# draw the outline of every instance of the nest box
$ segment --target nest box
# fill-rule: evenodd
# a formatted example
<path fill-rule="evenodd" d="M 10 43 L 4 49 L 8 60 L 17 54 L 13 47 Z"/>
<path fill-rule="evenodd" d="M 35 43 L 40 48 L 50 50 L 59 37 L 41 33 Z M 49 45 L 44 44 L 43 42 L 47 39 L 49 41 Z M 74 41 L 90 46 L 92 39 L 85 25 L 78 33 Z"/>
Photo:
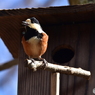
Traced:
<path fill-rule="evenodd" d="M 23 50 L 21 43 L 22 31 L 23 33 L 22 21 L 28 18 L 32 17 L 36 17 L 39 21 L 40 22 L 43 29 L 49 36 L 48 48 L 46 53 L 42 56 L 49 62 L 50 62 L 63 65 L 67 62 L 69 66 L 78 67 L 80 67 L 84 69 L 89 70 L 92 72 L 92 77 L 89 82 L 86 80 L 77 77 L 64 75 L 62 74 L 60 77 L 60 95 L 85 95 L 91 95 L 95 86 L 95 74 L 94 76 L 95 70 L 95 42 L 95 4 L 90 4 L 86 5 L 80 5 L 72 6 L 58 7 L 38 8 L 15 9 L 11 10 L 0 10 L 0 36 L 12 54 L 14 58 L 19 58 L 19 64 L 18 85 L 18 95 L 51 95 L 51 72 L 47 71 L 38 70 L 37 72 L 33 72 L 30 70 L 25 68 L 24 65 L 26 56 Z"/>

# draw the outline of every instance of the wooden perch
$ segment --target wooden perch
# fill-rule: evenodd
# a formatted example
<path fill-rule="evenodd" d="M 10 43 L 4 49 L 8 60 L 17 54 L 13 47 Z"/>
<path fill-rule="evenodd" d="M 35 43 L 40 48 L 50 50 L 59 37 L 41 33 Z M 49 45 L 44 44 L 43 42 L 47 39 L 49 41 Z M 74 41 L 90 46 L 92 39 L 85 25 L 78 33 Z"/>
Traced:
<path fill-rule="evenodd" d="M 88 79 L 90 78 L 91 74 L 91 72 L 89 71 L 84 70 L 80 68 L 76 68 L 72 67 L 59 65 L 50 63 L 46 63 L 48 64 L 44 67 L 44 65 L 42 61 L 35 61 L 35 63 L 34 63 L 29 59 L 27 59 L 27 65 L 29 68 L 34 70 L 35 72 L 38 68 L 42 68 L 46 70 L 50 70 L 50 71 L 64 73 L 65 74 L 78 76 Z"/>

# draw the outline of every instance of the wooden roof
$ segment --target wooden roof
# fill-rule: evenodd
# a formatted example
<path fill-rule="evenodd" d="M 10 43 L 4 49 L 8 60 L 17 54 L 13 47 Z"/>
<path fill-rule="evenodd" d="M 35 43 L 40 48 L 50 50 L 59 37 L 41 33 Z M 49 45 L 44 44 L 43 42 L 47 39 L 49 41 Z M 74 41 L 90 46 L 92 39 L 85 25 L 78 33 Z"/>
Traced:
<path fill-rule="evenodd" d="M 81 5 L 69 6 L 56 7 L 40 8 L 32 8 L 20 9 L 4 10 L 0 10 L 0 35 L 3 40 L 11 53 L 12 53 L 13 57 L 16 58 L 18 57 L 18 53 L 21 41 L 21 37 L 20 35 L 22 31 L 22 21 L 26 19 L 26 18 L 33 17 L 33 16 L 37 18 L 40 21 L 41 25 L 45 25 L 46 27 L 50 25 L 65 24 L 69 24 L 76 23 L 74 24 L 78 23 L 82 23 L 95 22 L 95 4 L 89 4 L 85 5 Z"/>

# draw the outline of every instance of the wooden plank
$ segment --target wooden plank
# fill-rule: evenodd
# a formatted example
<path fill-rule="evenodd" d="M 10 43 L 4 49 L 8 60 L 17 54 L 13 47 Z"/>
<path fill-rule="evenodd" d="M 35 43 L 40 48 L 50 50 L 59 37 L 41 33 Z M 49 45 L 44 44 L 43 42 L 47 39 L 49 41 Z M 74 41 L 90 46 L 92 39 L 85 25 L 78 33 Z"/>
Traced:
<path fill-rule="evenodd" d="M 90 24 L 79 24 L 79 31 L 78 29 L 79 33 L 79 41 L 77 42 L 76 55 L 75 67 L 80 67 L 87 70 L 88 68 L 89 54 L 89 49 L 90 35 Z M 75 80 L 74 84 L 75 82 L 74 89 L 74 94 L 77 95 L 75 94 L 80 95 L 84 95 L 86 93 L 86 89 L 85 91 L 87 85 L 85 84 L 87 84 L 87 80 L 81 79 L 83 78 L 75 77 L 74 82 Z M 87 28 L 84 28 L 85 27 Z"/>
<path fill-rule="evenodd" d="M 39 70 L 35 72 L 33 72 L 33 71 L 29 69 L 24 66 L 26 57 L 22 47 L 21 45 L 19 60 L 19 68 L 18 73 L 19 71 L 18 78 L 18 95 L 50 95 L 50 72 L 49 71 L 45 71 Z"/>
<path fill-rule="evenodd" d="M 66 38 L 64 39 L 68 40 L 65 42 L 72 46 L 75 50 L 75 55 L 74 57 L 69 63 L 70 66 L 78 67 L 82 67 L 82 68 L 87 70 L 88 68 L 89 53 L 89 49 L 90 33 L 91 28 L 90 26 L 89 28 L 90 24 L 83 25 L 80 24 L 76 25 L 68 25 L 69 28 L 68 31 L 71 30 L 73 30 L 67 34 L 68 36 L 65 35 Z M 61 88 L 60 86 L 61 93 L 59 94 L 63 95 L 61 94 L 68 95 L 77 95 L 75 94 L 79 95 L 82 94 L 80 95 L 84 95 L 85 92 L 86 94 L 86 87 L 87 81 L 81 78 L 76 77 L 72 76 L 61 75 L 64 76 L 64 77 L 65 78 L 61 77 Z M 86 27 L 88 28 L 83 28 Z"/>
<path fill-rule="evenodd" d="M 87 23 L 83 24 L 79 24 L 59 25 L 56 27 L 55 25 L 51 26 L 45 26 L 44 28 L 45 32 L 47 32 L 49 36 L 49 43 L 47 52 L 42 56 L 49 62 L 54 62 L 51 57 L 52 51 L 55 47 L 62 44 L 66 44 L 71 46 L 73 47 L 75 51 L 75 55 L 71 61 L 67 63 L 70 65 L 68 66 L 80 67 L 87 70 L 91 70 L 92 74 L 93 73 L 91 78 L 88 82 L 84 79 L 78 77 L 70 76 L 69 76 L 62 74 L 61 75 L 60 80 L 61 78 L 60 85 L 60 95 L 91 95 L 91 94 L 93 95 L 92 91 L 95 85 L 94 78 L 95 80 L 94 76 L 95 68 L 94 70 L 95 64 L 94 66 L 95 58 L 94 59 L 95 51 L 94 53 L 95 45 L 94 43 L 95 39 L 95 34 L 94 30 L 95 30 L 93 23 Z M 20 62 L 19 67 L 19 71 L 18 88 L 18 95 L 49 95 L 52 93 L 54 94 L 56 88 L 53 88 L 51 85 L 50 87 L 51 82 L 53 85 L 54 80 L 53 83 L 51 80 L 52 77 L 56 82 L 56 77 L 50 74 L 52 73 L 48 71 L 44 71 L 40 70 L 36 72 L 33 72 L 27 68 L 24 67 L 24 61 L 26 58 L 25 54 L 21 46 L 19 54 L 20 54 L 19 58 Z M 56 87 L 58 86 L 53 86 Z"/>
<path fill-rule="evenodd" d="M 59 43 L 59 39 L 58 39 L 60 35 L 59 31 L 60 33 L 60 27 L 59 29 L 60 26 L 57 27 L 53 26 L 48 26 L 50 27 L 45 27 L 45 31 L 49 34 L 49 40 L 48 53 L 48 61 L 50 62 L 57 63 L 53 61 L 52 58 L 52 52 L 55 47 L 59 45 L 58 41 Z M 52 71 L 51 76 L 51 85 L 50 83 L 51 87 L 51 94 L 49 95 L 59 95 L 59 89 L 60 81 L 59 76 L 60 78 L 59 73 L 53 73 Z"/>
<path fill-rule="evenodd" d="M 91 28 L 91 29 L 90 33 L 91 31 L 90 39 L 90 45 L 89 54 L 90 52 L 89 57 L 89 61 L 88 68 L 92 73 L 91 79 L 89 81 L 87 85 L 88 86 L 87 91 L 87 95 L 94 95 L 93 90 L 95 87 L 95 23 L 94 23 Z"/>
<path fill-rule="evenodd" d="M 79 32 L 78 29 L 79 29 L 77 24 L 71 24 L 73 25 L 69 25 L 70 35 L 70 41 L 69 45 L 73 48 L 75 53 L 74 56 L 69 63 L 69 66 L 74 67 L 75 67 L 75 66 L 76 62 L 75 64 L 76 56 L 76 49 L 77 43 L 79 36 L 78 38 L 79 34 L 78 36 Z M 72 76 L 68 76 L 68 89 L 67 87 L 68 90 L 67 95 L 73 95 L 74 93 L 74 78 L 76 77 Z"/>
<path fill-rule="evenodd" d="M 59 38 L 59 40 L 63 41 L 60 43 L 62 44 L 69 45 L 70 39 L 70 31 L 68 25 L 62 25 L 61 28 L 61 34 Z M 67 95 L 68 89 L 67 90 L 68 86 L 68 76 L 63 74 L 61 74 L 60 79 L 60 95 L 64 95 L 62 94 Z M 68 62 L 64 64 L 60 64 L 63 65 L 69 65 L 69 62 Z"/>
<path fill-rule="evenodd" d="M 67 22 L 68 20 L 68 22 L 72 21 L 70 22 L 74 21 L 78 21 L 80 22 L 81 20 L 85 21 L 89 20 L 92 21 L 92 18 L 88 16 L 93 16 L 94 18 L 93 11 L 92 13 L 93 9 L 95 12 L 95 4 L 85 4 L 87 5 L 83 5 L 67 6 L 56 7 L 40 8 L 32 8 L 18 9 L 4 10 L 0 10 L 0 17 L 5 16 L 19 16 L 23 17 L 26 16 L 30 17 L 31 16 L 36 16 L 37 18 L 37 15 L 42 16 L 40 17 L 46 18 L 49 23 L 52 23 L 52 21 L 49 17 L 51 17 L 52 14 L 54 16 L 51 18 L 55 18 L 55 15 L 59 20 L 60 18 L 61 23 L 62 21 Z M 47 15 L 49 15 L 49 16 L 47 19 Z M 55 19 L 53 23 L 56 21 Z M 42 22 L 44 23 L 43 19 Z M 78 15 L 76 14 L 77 12 L 78 14 Z M 92 14 L 89 14 L 90 13 Z"/>

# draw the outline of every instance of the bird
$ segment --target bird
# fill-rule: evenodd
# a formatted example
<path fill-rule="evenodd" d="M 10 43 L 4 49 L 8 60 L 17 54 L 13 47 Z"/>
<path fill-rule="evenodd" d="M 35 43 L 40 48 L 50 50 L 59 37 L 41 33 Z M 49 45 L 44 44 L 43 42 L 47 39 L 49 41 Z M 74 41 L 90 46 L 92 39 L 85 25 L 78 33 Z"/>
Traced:
<path fill-rule="evenodd" d="M 44 65 L 48 64 L 47 63 L 47 62 L 43 57 L 42 59 L 42 55 L 46 52 L 47 49 L 49 36 L 44 32 L 38 20 L 34 17 L 30 18 L 28 18 L 24 21 L 22 21 L 22 23 L 25 27 L 25 33 L 22 38 L 22 42 L 21 40 L 23 46 L 24 52 L 25 50 L 26 55 L 28 55 L 29 59 L 33 60 L 31 61 L 35 63 L 35 60 L 43 61 Z"/>

